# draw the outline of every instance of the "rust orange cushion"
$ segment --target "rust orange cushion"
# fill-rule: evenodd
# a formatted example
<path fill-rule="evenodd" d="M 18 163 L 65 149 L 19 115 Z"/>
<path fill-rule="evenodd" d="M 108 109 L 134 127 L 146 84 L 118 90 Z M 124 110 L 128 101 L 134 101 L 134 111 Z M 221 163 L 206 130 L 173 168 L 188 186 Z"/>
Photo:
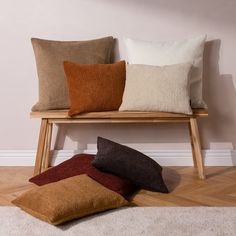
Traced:
<path fill-rule="evenodd" d="M 85 112 L 96 112 L 103 111 L 118 110 L 121 104 L 124 90 L 125 82 L 126 71 L 125 66 L 125 61 L 121 61 L 113 64 L 77 64 L 70 62 L 66 61 L 64 64 L 64 69 L 67 81 L 70 104 L 70 109 L 68 114 L 71 116 Z"/>
<path fill-rule="evenodd" d="M 12 203 L 28 213 L 51 224 L 57 225 L 70 220 L 110 209 L 121 207 L 127 205 L 128 203 L 122 196 L 113 191 L 109 190 L 86 175 L 79 175 L 56 182 L 32 189 L 23 194 L 19 197 L 12 201 Z"/>

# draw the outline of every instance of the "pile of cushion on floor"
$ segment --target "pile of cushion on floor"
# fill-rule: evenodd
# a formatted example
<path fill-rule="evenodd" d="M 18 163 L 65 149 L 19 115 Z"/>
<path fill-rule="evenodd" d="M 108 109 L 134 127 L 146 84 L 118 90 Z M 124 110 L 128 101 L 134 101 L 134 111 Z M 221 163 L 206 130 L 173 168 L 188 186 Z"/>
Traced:
<path fill-rule="evenodd" d="M 32 189 L 13 200 L 12 203 L 28 213 L 40 219 L 52 224 L 56 225 L 78 218 L 107 210 L 129 205 L 127 196 L 139 189 L 144 189 L 157 192 L 168 193 L 168 190 L 162 178 L 162 167 L 156 162 L 139 151 L 98 136 L 97 145 L 98 151 L 96 155 L 86 154 L 79 154 L 74 156 L 70 159 L 30 179 L 29 181 L 39 186 Z"/>

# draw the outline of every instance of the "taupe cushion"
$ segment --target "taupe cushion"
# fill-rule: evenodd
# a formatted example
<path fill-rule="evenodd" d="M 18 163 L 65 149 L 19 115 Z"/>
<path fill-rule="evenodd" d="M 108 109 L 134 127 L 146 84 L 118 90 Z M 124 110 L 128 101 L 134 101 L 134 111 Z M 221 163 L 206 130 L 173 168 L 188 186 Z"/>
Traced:
<path fill-rule="evenodd" d="M 23 194 L 19 197 L 12 201 L 12 203 L 28 213 L 42 220 L 55 225 L 74 219 L 99 212 L 114 208 L 117 208 L 129 204 L 121 195 L 106 188 L 86 175 L 79 175 L 56 182 L 32 189 Z"/>
<path fill-rule="evenodd" d="M 69 108 L 69 102 L 66 83 L 63 66 L 63 61 L 70 61 L 75 63 L 86 64 L 105 64 L 111 62 L 111 58 L 113 47 L 113 37 L 106 37 L 104 38 L 86 41 L 55 41 L 32 38 L 32 43 L 35 55 L 38 76 L 39 82 L 39 99 L 38 103 L 33 106 L 32 109 L 34 111 L 38 110 L 39 111 L 53 109 L 65 109 Z"/>
<path fill-rule="evenodd" d="M 126 66 L 126 82 L 123 97 L 122 103 L 119 109 L 121 111 L 154 111 L 171 112 L 189 114 L 193 114 L 190 106 L 189 83 L 189 72 L 192 65 L 188 63 L 183 64 L 171 65 L 159 67 L 160 66 L 140 65 L 134 65 L 136 64 Z"/>

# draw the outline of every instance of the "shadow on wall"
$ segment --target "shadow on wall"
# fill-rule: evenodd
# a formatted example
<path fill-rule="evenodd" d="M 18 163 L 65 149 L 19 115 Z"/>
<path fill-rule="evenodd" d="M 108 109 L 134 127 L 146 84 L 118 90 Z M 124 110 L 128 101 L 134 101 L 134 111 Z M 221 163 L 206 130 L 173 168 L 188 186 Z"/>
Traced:
<path fill-rule="evenodd" d="M 173 145 L 173 149 L 178 146 L 178 142 L 187 143 L 189 142 L 188 133 L 188 129 L 186 124 L 159 124 L 155 125 L 151 124 L 89 124 L 65 124 L 67 125 L 60 124 L 58 127 L 58 131 L 55 142 L 54 149 L 59 150 L 65 147 L 66 136 L 67 137 L 74 142 L 76 146 L 75 149 L 82 150 L 87 148 L 87 144 L 95 144 L 97 141 L 97 136 L 101 136 L 112 140 L 116 142 L 130 144 L 147 144 L 153 150 L 153 144 L 165 144 L 167 143 Z M 163 133 L 168 135 L 163 136 Z"/>
<path fill-rule="evenodd" d="M 115 62 L 121 60 L 120 53 L 119 45 L 119 41 L 116 37 L 114 40 L 114 50 L 113 55 L 112 59 L 113 57 L 113 62 Z M 123 61 L 123 58 L 122 59 Z"/>
<path fill-rule="evenodd" d="M 204 58 L 203 92 L 205 100 L 209 108 L 209 118 L 199 120 L 203 144 L 203 149 L 216 148 L 221 148 L 212 146 L 213 143 L 232 143 L 232 145 L 236 143 L 236 130 L 231 130 L 236 128 L 236 92 L 234 87 L 232 75 L 221 75 L 219 69 L 219 54 L 221 41 L 218 39 L 206 43 L 205 47 Z M 55 149 L 63 149 L 66 136 L 74 142 L 76 143 L 77 149 L 83 149 L 87 148 L 87 144 L 92 144 L 96 143 L 96 137 L 101 136 L 123 143 L 142 143 L 146 144 L 153 143 L 170 143 L 175 144 L 179 142 L 185 143 L 189 142 L 187 129 L 184 124 L 160 124 L 156 125 L 112 124 L 90 124 L 76 125 L 70 124 L 72 125 L 60 125 L 55 145 Z M 116 61 L 120 58 L 119 49 L 119 42 L 116 38 L 114 52 Z"/>
<path fill-rule="evenodd" d="M 218 39 L 207 42 L 205 46 L 204 59 L 203 86 L 203 92 L 205 100 L 208 105 L 209 111 L 209 118 L 200 120 L 200 125 L 203 142 L 205 144 L 204 148 L 212 148 L 210 143 L 232 143 L 232 145 L 236 143 L 236 135 L 235 137 L 236 130 L 231 130 L 236 128 L 236 113 L 235 109 L 236 105 L 236 93 L 235 88 L 233 83 L 233 79 L 232 75 L 226 74 L 220 74 L 219 67 L 219 56 L 221 41 Z"/>

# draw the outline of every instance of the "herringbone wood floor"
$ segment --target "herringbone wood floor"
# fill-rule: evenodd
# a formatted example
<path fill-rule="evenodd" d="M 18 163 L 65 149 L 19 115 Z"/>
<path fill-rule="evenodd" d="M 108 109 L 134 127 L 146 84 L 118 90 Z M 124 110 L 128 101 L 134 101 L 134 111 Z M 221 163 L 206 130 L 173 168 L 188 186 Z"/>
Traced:
<path fill-rule="evenodd" d="M 192 167 L 165 167 L 163 172 L 165 180 L 171 193 L 167 194 L 156 193 L 148 191 L 141 190 L 129 198 L 134 205 L 145 206 L 236 206 L 236 167 L 210 167 L 206 168 L 207 178 L 206 180 L 198 180 L 197 177 L 196 170 Z M 28 180 L 32 175 L 33 171 L 33 167 L 0 167 L 0 205 L 11 205 L 11 200 L 25 191 L 35 187 L 34 185 L 29 183 Z"/>

